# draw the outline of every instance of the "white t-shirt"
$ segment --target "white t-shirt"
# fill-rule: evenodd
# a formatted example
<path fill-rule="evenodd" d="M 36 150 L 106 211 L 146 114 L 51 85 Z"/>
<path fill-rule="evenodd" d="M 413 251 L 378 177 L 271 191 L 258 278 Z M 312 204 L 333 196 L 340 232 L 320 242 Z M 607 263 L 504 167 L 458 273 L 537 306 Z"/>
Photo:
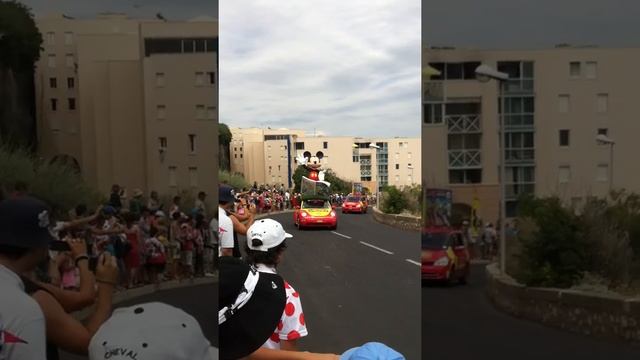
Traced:
<path fill-rule="evenodd" d="M 24 285 L 21 279 L 13 272 L 0 264 L 0 311 L 0 359 L 17 360 L 46 359 L 46 342 L 45 321 L 43 313 L 36 301 L 24 292 Z"/>
<path fill-rule="evenodd" d="M 277 327 L 272 335 L 265 343 L 262 347 L 270 349 L 280 349 L 280 342 L 283 340 L 296 340 L 308 335 L 304 314 L 299 293 L 285 281 L 286 301 L 285 309 Z M 276 270 L 263 264 L 257 264 L 257 268 L 259 272 L 276 274 Z"/>
<path fill-rule="evenodd" d="M 222 256 L 222 249 L 226 249 L 228 248 L 233 249 L 234 245 L 233 227 L 233 223 L 229 216 L 227 215 L 225 210 L 219 207 L 218 216 L 218 227 L 219 249 L 219 256 Z"/>

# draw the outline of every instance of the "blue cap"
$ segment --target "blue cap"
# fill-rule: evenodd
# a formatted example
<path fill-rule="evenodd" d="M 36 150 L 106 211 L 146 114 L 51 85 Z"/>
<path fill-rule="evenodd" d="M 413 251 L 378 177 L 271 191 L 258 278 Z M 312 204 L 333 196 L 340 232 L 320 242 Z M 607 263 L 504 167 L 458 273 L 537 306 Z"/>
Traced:
<path fill-rule="evenodd" d="M 375 342 L 370 342 L 358 347 L 354 348 L 347 351 L 341 355 L 341 360 L 405 360 L 405 357 L 401 354 L 384 344 Z"/>
<path fill-rule="evenodd" d="M 118 212 L 117 211 L 113 206 L 105 206 L 104 208 L 103 206 L 102 212 L 107 215 L 114 215 Z"/>
<path fill-rule="evenodd" d="M 27 196 L 5 200 L 0 203 L 0 244 L 26 248 L 31 248 L 48 247 L 49 243 L 55 240 L 50 231 L 50 210 L 48 206 L 40 200 Z"/>

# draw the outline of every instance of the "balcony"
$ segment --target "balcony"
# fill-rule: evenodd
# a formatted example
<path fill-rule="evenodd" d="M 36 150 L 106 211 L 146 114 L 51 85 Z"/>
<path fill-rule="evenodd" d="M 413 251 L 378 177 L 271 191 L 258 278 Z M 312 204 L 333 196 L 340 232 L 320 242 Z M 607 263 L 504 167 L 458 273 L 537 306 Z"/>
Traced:
<path fill-rule="evenodd" d="M 481 116 L 477 114 L 463 114 L 461 115 L 446 115 L 445 118 L 448 127 L 448 131 L 450 134 L 455 133 L 481 133 Z"/>
<path fill-rule="evenodd" d="M 466 150 L 449 150 L 448 154 L 449 158 L 449 169 L 459 169 L 480 168 L 482 167 L 481 156 L 481 150 Z"/>
<path fill-rule="evenodd" d="M 424 83 L 424 101 L 444 101 L 444 81 L 439 81 L 431 80 Z"/>
<path fill-rule="evenodd" d="M 516 164 L 527 163 L 527 164 L 535 162 L 535 150 L 531 148 L 526 149 L 509 149 L 505 150 L 505 160 L 507 164 Z"/>
<path fill-rule="evenodd" d="M 505 93 L 510 95 L 519 94 L 532 94 L 534 91 L 534 83 L 533 79 L 510 79 L 505 84 Z"/>
<path fill-rule="evenodd" d="M 510 114 L 506 113 L 505 116 L 505 130 L 530 130 L 534 129 L 534 114 Z"/>

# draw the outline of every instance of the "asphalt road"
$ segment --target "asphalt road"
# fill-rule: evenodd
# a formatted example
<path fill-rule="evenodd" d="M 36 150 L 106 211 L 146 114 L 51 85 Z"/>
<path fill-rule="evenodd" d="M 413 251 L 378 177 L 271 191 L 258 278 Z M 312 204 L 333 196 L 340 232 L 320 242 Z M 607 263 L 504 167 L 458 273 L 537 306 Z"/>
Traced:
<path fill-rule="evenodd" d="M 484 266 L 474 264 L 469 284 L 449 287 L 429 285 L 422 288 L 422 323 L 422 346 L 424 359 L 453 359 L 470 358 L 499 360 L 503 359 L 536 360 L 573 359 L 588 360 L 617 359 L 640 359 L 640 346 L 635 346 L 622 342 L 608 341 L 568 332 L 510 316 L 495 309 L 486 296 Z"/>
<path fill-rule="evenodd" d="M 148 302 L 161 302 L 172 305 L 181 309 L 193 316 L 198 320 L 205 335 L 212 345 L 217 347 L 218 343 L 217 311 L 218 293 L 218 289 L 217 284 L 205 285 L 161 291 L 118 304 L 117 307 L 126 307 Z M 61 360 L 75 360 L 88 359 L 85 357 L 81 357 L 68 354 L 61 354 Z"/>
<path fill-rule="evenodd" d="M 288 240 L 283 262 L 277 271 L 300 293 L 309 335 L 299 342 L 301 349 L 309 351 L 339 353 L 371 341 L 383 342 L 404 354 L 407 359 L 420 359 L 420 269 L 419 262 L 420 246 L 418 233 L 398 230 L 375 222 L 370 214 L 341 214 L 338 210 L 338 228 L 334 232 L 324 229 L 298 231 L 293 224 L 293 215 L 289 213 L 271 216 L 282 223 L 286 231 L 294 235 L 293 239 Z"/>

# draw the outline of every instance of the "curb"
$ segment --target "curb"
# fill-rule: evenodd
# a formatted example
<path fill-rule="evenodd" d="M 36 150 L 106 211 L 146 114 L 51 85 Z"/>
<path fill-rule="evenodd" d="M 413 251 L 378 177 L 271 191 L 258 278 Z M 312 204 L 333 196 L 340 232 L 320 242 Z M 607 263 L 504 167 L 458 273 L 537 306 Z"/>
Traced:
<path fill-rule="evenodd" d="M 376 207 L 372 207 L 372 214 L 375 221 L 379 223 L 401 230 L 402 230 L 420 233 L 422 226 L 422 220 L 418 217 L 411 217 L 403 215 L 387 214 L 383 212 Z"/>

